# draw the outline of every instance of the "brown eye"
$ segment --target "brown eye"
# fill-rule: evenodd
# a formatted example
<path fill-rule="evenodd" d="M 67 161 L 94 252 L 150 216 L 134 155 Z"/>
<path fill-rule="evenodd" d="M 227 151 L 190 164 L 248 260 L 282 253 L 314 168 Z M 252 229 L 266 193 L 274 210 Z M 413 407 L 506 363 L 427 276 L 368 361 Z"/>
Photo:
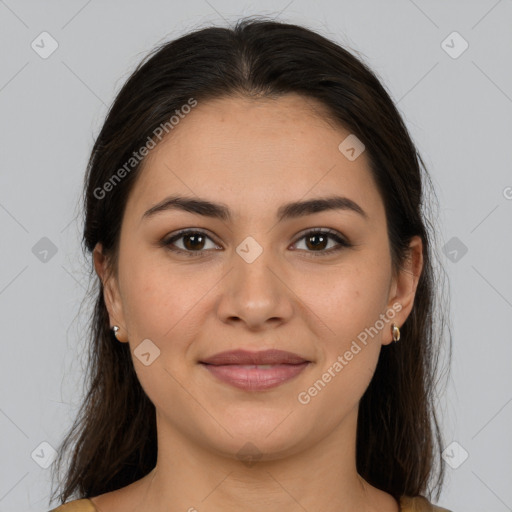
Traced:
<path fill-rule="evenodd" d="M 304 234 L 298 241 L 305 240 L 305 245 L 306 249 L 299 249 L 302 250 L 306 250 L 307 252 L 318 253 L 313 255 L 316 256 L 329 255 L 344 248 L 351 247 L 351 244 L 339 235 L 336 231 L 328 230 L 311 230 Z M 334 246 L 326 250 L 331 239 L 335 242 Z"/>
<path fill-rule="evenodd" d="M 306 246 L 310 249 L 325 249 L 329 241 L 329 237 L 322 233 L 314 233 L 306 236 L 305 239 Z"/>
<path fill-rule="evenodd" d="M 205 253 L 214 249 L 222 249 L 205 232 L 197 230 L 184 230 L 168 238 L 164 239 L 160 244 L 177 253 L 198 257 L 205 256 Z M 296 245 L 304 239 L 305 249 L 299 249 L 316 256 L 329 255 L 344 248 L 352 247 L 352 245 L 337 232 L 332 230 L 323 230 L 317 229 L 306 232 L 294 245 Z M 329 247 L 329 242 L 334 242 L 333 246 Z M 211 246 L 207 247 L 209 241 L 211 242 Z"/>
<path fill-rule="evenodd" d="M 201 233 L 196 233 L 192 234 L 183 235 L 182 237 L 184 241 L 183 245 L 184 245 L 187 250 L 202 250 L 204 247 L 206 237 Z"/>
<path fill-rule="evenodd" d="M 207 245 L 207 241 L 211 241 L 214 249 L 219 248 L 206 233 L 196 230 L 184 230 L 162 241 L 162 245 L 177 253 L 183 253 L 189 256 L 204 256 L 203 252 L 211 250 L 212 249 L 204 246 Z"/>

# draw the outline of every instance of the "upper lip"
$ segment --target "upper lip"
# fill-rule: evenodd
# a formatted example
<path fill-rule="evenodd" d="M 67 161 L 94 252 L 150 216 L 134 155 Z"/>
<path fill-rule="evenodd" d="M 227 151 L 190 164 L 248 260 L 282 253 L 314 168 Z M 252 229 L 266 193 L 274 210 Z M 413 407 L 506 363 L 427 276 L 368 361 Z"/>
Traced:
<path fill-rule="evenodd" d="M 240 349 L 218 353 L 206 359 L 199 361 L 202 363 L 214 365 L 257 365 L 280 364 L 300 364 L 308 361 L 299 355 L 289 352 L 281 350 L 273 349 L 255 352 Z"/>

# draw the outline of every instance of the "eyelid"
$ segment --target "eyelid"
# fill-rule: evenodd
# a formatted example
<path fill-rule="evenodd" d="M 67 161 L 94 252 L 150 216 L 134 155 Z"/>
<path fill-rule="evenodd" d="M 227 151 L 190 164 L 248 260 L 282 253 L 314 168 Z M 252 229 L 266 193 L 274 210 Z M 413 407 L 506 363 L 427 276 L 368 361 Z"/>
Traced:
<path fill-rule="evenodd" d="M 342 239 L 345 243 L 349 243 L 345 236 L 336 230 L 330 228 L 320 227 L 315 227 L 311 228 L 308 228 L 300 232 L 297 236 L 295 243 L 300 240 L 305 236 L 312 233 L 319 233 L 327 235 L 331 235 L 334 238 L 338 238 Z"/>

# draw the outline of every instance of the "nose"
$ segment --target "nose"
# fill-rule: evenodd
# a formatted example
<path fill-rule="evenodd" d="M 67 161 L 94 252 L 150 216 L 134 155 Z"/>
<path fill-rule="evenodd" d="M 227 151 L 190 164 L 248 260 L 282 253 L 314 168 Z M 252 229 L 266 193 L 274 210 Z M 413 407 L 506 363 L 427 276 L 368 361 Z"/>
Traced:
<path fill-rule="evenodd" d="M 294 294 L 289 285 L 286 274 L 275 259 L 271 258 L 270 250 L 262 252 L 254 261 L 246 260 L 236 252 L 233 253 L 232 269 L 221 283 L 221 295 L 217 311 L 220 319 L 225 323 L 244 324 L 246 328 L 256 332 L 288 322 L 294 313 Z"/>

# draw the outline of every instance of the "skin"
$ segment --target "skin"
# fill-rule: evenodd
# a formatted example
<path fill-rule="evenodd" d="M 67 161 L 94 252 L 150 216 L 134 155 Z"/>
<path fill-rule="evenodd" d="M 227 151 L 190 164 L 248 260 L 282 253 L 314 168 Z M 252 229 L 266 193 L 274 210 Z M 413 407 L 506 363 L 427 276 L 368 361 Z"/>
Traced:
<path fill-rule="evenodd" d="M 157 409 L 158 461 L 154 471 L 128 487 L 92 499 L 101 512 L 182 510 L 235 511 L 367 511 L 396 512 L 399 506 L 390 495 L 371 486 L 356 473 L 355 447 L 358 404 L 375 371 L 380 350 L 392 341 L 391 322 L 401 326 L 411 311 L 422 266 L 421 238 L 412 239 L 410 256 L 400 274 L 393 276 L 383 201 L 370 174 L 366 152 L 351 162 L 337 148 L 350 132 L 326 120 L 319 103 L 291 93 L 278 99 L 225 98 L 198 104 L 149 155 L 129 198 L 122 223 L 117 274 L 107 275 L 108 262 L 99 243 L 94 251 L 95 269 L 102 280 L 111 325 L 119 326 L 118 340 L 129 343 L 134 366 L 142 386 Z M 238 348 L 253 350 L 277 348 L 296 353 L 313 362 L 299 376 L 271 390 L 247 393 L 217 380 L 197 362 L 220 351 Z M 402 308 L 307 405 L 299 403 L 298 395 L 312 386 L 363 331 L 397 303 Z M 329 196 L 337 192 L 361 205 L 369 219 L 348 210 L 325 211 L 277 223 L 276 211 L 283 203 Z M 227 204 L 234 218 L 230 222 L 172 209 L 141 221 L 144 212 L 172 193 Z M 173 243 L 180 249 L 203 247 L 204 258 L 177 254 L 157 243 L 183 228 L 198 228 L 208 233 L 203 246 L 183 237 Z M 354 245 L 328 254 L 329 249 L 338 245 L 334 239 L 318 249 L 308 244 L 303 232 L 312 228 L 335 230 Z M 254 262 L 248 263 L 235 250 L 248 235 L 254 238 L 264 250 Z M 132 353 L 145 338 L 160 349 L 160 355 L 147 367 Z M 250 441 L 262 458 L 250 465 L 236 455 Z"/>

